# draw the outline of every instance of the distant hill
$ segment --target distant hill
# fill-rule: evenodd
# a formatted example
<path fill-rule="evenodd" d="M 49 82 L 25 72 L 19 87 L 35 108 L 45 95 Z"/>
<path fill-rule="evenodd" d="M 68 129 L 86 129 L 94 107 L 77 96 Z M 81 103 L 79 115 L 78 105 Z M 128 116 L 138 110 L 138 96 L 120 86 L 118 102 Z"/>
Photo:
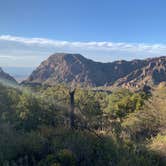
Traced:
<path fill-rule="evenodd" d="M 33 67 L 17 67 L 5 66 L 7 67 L 3 67 L 3 70 L 8 73 L 11 73 L 9 74 L 13 77 L 18 81 L 16 82 L 20 82 L 28 78 L 28 77 L 32 72 L 34 69 Z"/>
<path fill-rule="evenodd" d="M 124 61 L 124 60 L 107 63 L 95 62 L 91 60 L 86 58 L 79 54 L 57 53 L 52 55 L 46 60 L 41 63 L 37 68 L 37 69 L 32 72 L 28 79 L 23 82 L 25 84 L 39 84 L 37 83 L 53 85 L 57 83 L 73 83 L 73 82 L 86 85 L 95 86 L 105 86 L 103 85 L 111 86 L 134 87 L 141 86 L 145 84 L 152 85 L 158 84 L 161 82 L 166 81 L 166 57 L 162 57 L 140 60 Z"/>
<path fill-rule="evenodd" d="M 17 83 L 17 81 L 11 76 L 7 73 L 2 70 L 2 68 L 0 68 L 0 83 L 7 84 L 5 85 L 9 84 L 16 85 Z"/>

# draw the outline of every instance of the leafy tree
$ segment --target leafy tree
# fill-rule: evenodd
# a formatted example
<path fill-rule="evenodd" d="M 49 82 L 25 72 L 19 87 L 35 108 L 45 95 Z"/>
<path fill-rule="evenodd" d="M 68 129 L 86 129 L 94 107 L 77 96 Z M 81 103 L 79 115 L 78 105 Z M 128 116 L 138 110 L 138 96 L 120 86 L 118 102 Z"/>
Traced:
<path fill-rule="evenodd" d="M 108 98 L 109 101 L 108 106 L 105 110 L 108 114 L 109 112 L 112 117 L 113 118 L 119 118 L 120 120 L 129 114 L 140 109 L 143 105 L 146 98 L 147 99 L 145 94 L 143 93 L 133 93 L 125 89 L 122 89 L 114 92 L 112 93 L 114 94 L 109 95 Z"/>

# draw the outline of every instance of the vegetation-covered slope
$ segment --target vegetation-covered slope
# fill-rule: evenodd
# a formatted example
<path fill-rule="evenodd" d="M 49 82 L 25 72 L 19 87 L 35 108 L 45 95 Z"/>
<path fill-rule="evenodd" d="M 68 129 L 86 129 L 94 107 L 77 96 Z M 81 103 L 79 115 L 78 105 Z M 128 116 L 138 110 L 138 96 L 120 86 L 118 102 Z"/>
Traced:
<path fill-rule="evenodd" d="M 126 89 L 120 89 L 109 94 L 105 92 L 95 92 L 91 90 L 76 89 L 75 94 L 74 127 L 71 129 L 69 123 L 70 119 L 69 112 L 70 101 L 68 88 L 62 85 L 58 85 L 51 87 L 25 88 L 21 90 L 7 87 L 0 85 L 0 161 L 0 165 L 5 166 L 9 165 L 22 166 L 75 166 L 79 165 L 86 166 L 100 166 L 104 165 L 127 166 L 166 166 L 165 156 L 166 158 L 165 149 L 166 143 L 165 139 L 166 115 L 166 88 L 163 82 L 158 87 L 153 89 L 151 94 L 147 94 L 142 91 L 134 93 Z"/>

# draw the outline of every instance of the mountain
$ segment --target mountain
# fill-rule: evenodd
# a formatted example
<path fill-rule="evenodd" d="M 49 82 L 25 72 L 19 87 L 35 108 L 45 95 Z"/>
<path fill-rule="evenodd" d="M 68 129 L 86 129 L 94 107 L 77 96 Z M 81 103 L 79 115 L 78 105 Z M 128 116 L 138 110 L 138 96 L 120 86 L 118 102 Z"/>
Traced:
<path fill-rule="evenodd" d="M 17 81 L 11 76 L 2 70 L 2 68 L 0 68 L 0 83 L 7 84 L 5 85 L 9 84 L 16 85 L 17 83 Z"/>
<path fill-rule="evenodd" d="M 44 61 L 38 66 L 36 70 L 34 70 L 27 80 L 24 81 L 23 84 L 46 84 L 53 85 L 57 83 L 71 83 L 75 82 L 76 83 L 94 86 L 101 86 L 105 85 L 112 86 L 140 86 L 144 84 L 154 85 L 166 80 L 166 57 L 152 58 L 150 59 L 140 60 L 124 61 L 124 60 L 107 63 L 95 62 L 82 56 L 83 55 L 77 54 L 58 53 L 51 55 L 48 59 Z"/>
<path fill-rule="evenodd" d="M 9 74 L 13 77 L 18 81 L 16 82 L 20 82 L 28 78 L 28 77 L 32 72 L 34 69 L 33 67 L 11 67 L 5 66 L 7 67 L 3 67 L 3 70 L 8 73 L 11 73 Z"/>
<path fill-rule="evenodd" d="M 166 57 L 161 57 L 157 58 L 153 58 L 144 60 L 146 64 L 144 67 L 136 69 L 137 70 L 132 71 L 127 75 L 126 76 L 121 78 L 116 81 L 114 85 L 116 86 L 133 87 L 139 87 L 144 84 L 149 85 L 156 85 L 162 82 L 166 82 Z"/>

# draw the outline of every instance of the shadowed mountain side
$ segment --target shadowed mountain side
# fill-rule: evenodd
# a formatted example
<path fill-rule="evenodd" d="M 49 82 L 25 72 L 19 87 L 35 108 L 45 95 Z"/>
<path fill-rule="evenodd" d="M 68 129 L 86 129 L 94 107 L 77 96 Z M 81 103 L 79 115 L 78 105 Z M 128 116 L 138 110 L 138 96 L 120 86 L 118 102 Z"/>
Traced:
<path fill-rule="evenodd" d="M 17 81 L 11 76 L 7 73 L 2 70 L 2 68 L 0 68 L 0 83 L 2 83 L 6 85 L 10 84 L 10 85 L 14 84 L 12 85 L 17 85 Z"/>

